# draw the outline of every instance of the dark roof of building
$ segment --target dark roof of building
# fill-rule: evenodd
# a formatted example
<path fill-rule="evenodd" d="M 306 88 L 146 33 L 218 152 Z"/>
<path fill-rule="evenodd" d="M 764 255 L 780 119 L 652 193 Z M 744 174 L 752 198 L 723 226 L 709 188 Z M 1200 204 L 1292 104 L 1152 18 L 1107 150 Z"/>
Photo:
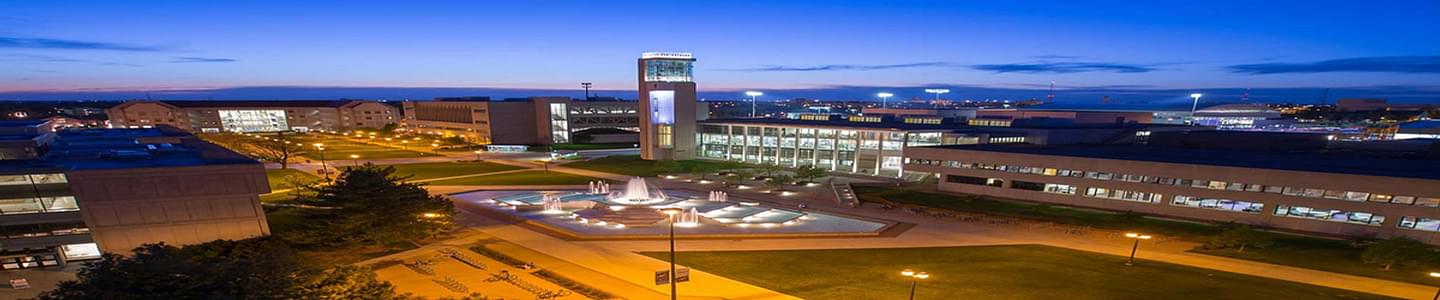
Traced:
<path fill-rule="evenodd" d="M 24 120 L 6 120 L 0 121 L 0 127 L 22 127 L 37 126 L 42 124 L 48 121 L 47 119 L 26 119 Z"/>
<path fill-rule="evenodd" d="M 182 108 L 204 108 L 211 107 L 234 108 L 259 107 L 339 107 L 354 101 L 355 100 L 253 100 L 235 101 L 231 100 L 217 101 L 183 100 L 158 101 L 160 102 Z"/>
<path fill-rule="evenodd" d="M 1135 145 L 1044 145 L 1022 144 L 983 144 L 979 145 L 959 145 L 931 146 L 925 148 L 937 148 L 1057 156 L 1186 164 L 1312 172 L 1429 179 L 1440 180 L 1440 160 L 1412 159 L 1384 157 L 1349 151 L 1263 151 L 1220 149 L 1200 149 Z"/>
<path fill-rule="evenodd" d="M 166 126 L 153 128 L 133 129 L 89 129 L 60 131 L 42 159 L 0 161 L 0 173 L 22 172 L 35 169 L 79 170 L 144 168 L 242 164 L 259 164 L 255 160 L 202 140 L 181 130 Z"/>

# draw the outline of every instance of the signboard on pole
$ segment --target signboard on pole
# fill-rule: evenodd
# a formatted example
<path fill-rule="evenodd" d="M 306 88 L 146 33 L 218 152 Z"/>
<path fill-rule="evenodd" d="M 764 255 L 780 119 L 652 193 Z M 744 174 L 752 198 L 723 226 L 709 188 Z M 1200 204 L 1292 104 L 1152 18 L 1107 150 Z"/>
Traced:
<path fill-rule="evenodd" d="M 661 270 L 655 272 L 655 285 L 665 285 L 670 283 L 669 270 Z"/>
<path fill-rule="evenodd" d="M 690 269 L 686 268 L 680 268 L 676 270 L 675 283 L 686 282 L 690 282 Z"/>

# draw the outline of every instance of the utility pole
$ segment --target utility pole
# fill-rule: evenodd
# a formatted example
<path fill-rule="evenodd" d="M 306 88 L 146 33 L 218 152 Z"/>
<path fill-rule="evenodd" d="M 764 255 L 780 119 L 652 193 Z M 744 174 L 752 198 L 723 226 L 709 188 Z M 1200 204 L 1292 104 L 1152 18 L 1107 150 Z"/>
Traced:
<path fill-rule="evenodd" d="M 590 101 L 590 94 L 589 90 L 590 90 L 592 86 L 592 82 L 582 82 L 581 85 L 584 88 L 585 92 L 585 96 L 584 100 L 588 101 L 589 99 Z"/>

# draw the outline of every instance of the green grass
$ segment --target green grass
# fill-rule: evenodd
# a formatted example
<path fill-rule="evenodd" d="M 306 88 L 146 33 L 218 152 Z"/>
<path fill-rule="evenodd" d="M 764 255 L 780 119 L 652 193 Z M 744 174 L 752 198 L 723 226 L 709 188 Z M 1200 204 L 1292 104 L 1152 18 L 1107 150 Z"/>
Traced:
<path fill-rule="evenodd" d="M 1203 242 L 1222 229 L 1215 225 L 1147 218 L 1138 216 L 1020 202 L 993 200 L 975 196 L 965 196 L 920 192 L 889 188 L 856 186 L 855 191 L 862 200 L 884 199 L 894 202 L 1029 219 L 1115 230 L 1141 231 L 1179 237 L 1188 241 Z M 1196 248 L 1192 252 L 1368 277 L 1423 284 L 1434 284 L 1428 276 L 1422 276 L 1429 270 L 1413 269 L 1398 269 L 1387 272 L 1378 266 L 1363 263 L 1359 257 L 1363 249 L 1354 247 L 1347 241 L 1275 233 L 1271 233 L 1274 238 L 1274 245 L 1263 249 L 1249 248 L 1242 254 L 1230 249 L 1205 250 Z"/>
<path fill-rule="evenodd" d="M 1037 245 L 931 248 L 767 251 L 683 252 L 677 256 L 679 264 L 806 299 L 906 299 L 910 282 L 898 272 L 906 268 L 927 272 L 932 276 L 918 283 L 915 299 L 1388 299 L 1380 296 L 1291 282 L 1143 260 L 1130 267 L 1124 266 L 1125 257 L 1101 254 Z M 641 253 L 664 261 L 668 255 L 663 252 Z"/>
<path fill-rule="evenodd" d="M 578 185 L 601 179 L 584 176 L 558 172 L 532 171 L 519 172 L 482 176 L 461 178 L 430 182 L 428 184 L 437 186 L 450 185 Z"/>
<path fill-rule="evenodd" d="M 1351 246 L 1349 241 L 1286 236 L 1276 239 L 1273 246 L 1263 249 L 1247 249 L 1243 254 L 1230 249 L 1207 250 L 1195 248 L 1192 252 L 1306 268 L 1324 271 L 1427 285 L 1433 285 L 1437 283 L 1427 274 L 1434 269 L 1423 267 L 1396 267 L 1388 271 L 1379 266 L 1363 263 L 1360 257 L 1362 250 Z"/>
<path fill-rule="evenodd" d="M 324 156 L 326 160 L 349 160 L 351 155 L 357 155 L 363 160 L 374 159 L 407 158 L 437 156 L 433 154 L 404 150 L 400 148 L 378 145 L 373 145 L 336 138 L 318 135 L 308 135 L 301 137 L 296 137 L 297 142 L 307 144 L 324 143 Z M 320 152 L 308 147 L 300 156 L 307 159 L 320 160 Z M 424 145 L 428 148 L 428 142 Z"/>
<path fill-rule="evenodd" d="M 862 201 L 887 200 L 893 202 L 919 205 L 954 210 L 1047 221 L 1106 229 L 1123 230 L 1136 230 L 1165 235 L 1192 238 L 1212 235 L 1221 231 L 1217 226 L 1195 223 L 1148 218 L 1132 214 L 1122 214 L 1030 203 L 994 200 L 980 197 L 940 194 L 889 188 L 857 186 L 854 190 Z"/>
<path fill-rule="evenodd" d="M 276 191 L 286 189 L 294 188 L 296 183 L 310 183 L 322 179 L 317 175 L 302 171 L 293 169 L 267 169 L 266 176 L 271 190 Z"/>
<path fill-rule="evenodd" d="M 410 180 L 415 180 L 446 177 L 464 175 L 486 173 L 502 171 L 522 169 L 521 167 L 485 162 L 442 162 L 438 163 L 425 163 L 389 165 L 396 168 L 396 175 L 405 176 L 411 176 Z"/>
<path fill-rule="evenodd" d="M 642 160 L 639 155 L 613 155 L 590 160 L 565 164 L 564 166 L 581 169 L 634 176 L 651 177 L 664 173 L 657 169 L 657 161 Z M 713 165 L 720 169 L 748 168 L 748 166 L 737 162 L 696 160 L 678 161 L 683 166 L 705 164 Z"/>

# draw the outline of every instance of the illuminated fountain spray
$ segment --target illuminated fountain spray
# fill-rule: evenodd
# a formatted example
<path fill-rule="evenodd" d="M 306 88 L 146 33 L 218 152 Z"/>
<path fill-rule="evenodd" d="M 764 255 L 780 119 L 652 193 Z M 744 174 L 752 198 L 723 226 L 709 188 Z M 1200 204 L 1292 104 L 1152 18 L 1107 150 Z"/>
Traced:
<path fill-rule="evenodd" d="M 651 189 L 643 178 L 639 177 L 634 177 L 626 183 L 624 191 L 616 193 L 611 193 L 607 199 L 612 202 L 622 204 L 650 204 L 662 202 L 666 200 L 664 193 L 657 189 Z"/>
<path fill-rule="evenodd" d="M 692 208 L 688 211 L 685 211 L 676 216 L 676 221 L 675 225 L 682 227 L 695 227 L 699 225 L 699 220 L 700 214 L 696 208 Z"/>
<path fill-rule="evenodd" d="M 550 214 L 554 214 L 563 213 L 561 202 L 560 198 L 553 195 L 547 194 L 543 196 L 542 201 L 543 210 L 542 213 Z"/>
<path fill-rule="evenodd" d="M 708 201 L 717 202 L 724 202 L 728 200 L 728 193 L 723 191 L 711 191 L 709 194 Z"/>
<path fill-rule="evenodd" d="M 610 191 L 608 183 L 604 181 L 593 181 L 589 183 L 589 194 L 608 194 Z"/>

